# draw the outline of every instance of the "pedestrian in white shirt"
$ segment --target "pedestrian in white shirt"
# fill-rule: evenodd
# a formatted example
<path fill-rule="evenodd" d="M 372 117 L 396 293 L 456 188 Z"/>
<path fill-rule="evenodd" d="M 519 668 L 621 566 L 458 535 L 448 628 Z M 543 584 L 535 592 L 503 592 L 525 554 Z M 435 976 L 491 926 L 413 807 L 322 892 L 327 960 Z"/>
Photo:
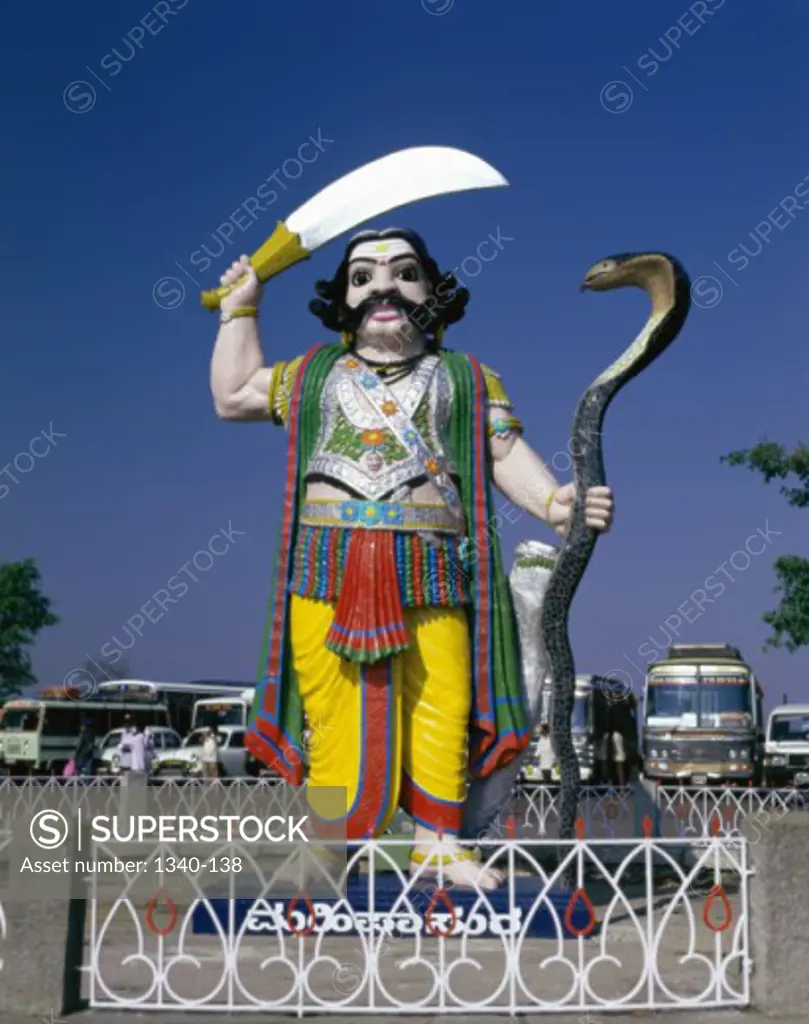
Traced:
<path fill-rule="evenodd" d="M 218 778 L 218 744 L 217 739 L 212 729 L 208 728 L 203 742 L 201 759 L 203 774 L 203 778 Z"/>
<path fill-rule="evenodd" d="M 555 763 L 555 756 L 548 725 L 544 723 L 540 726 L 537 747 L 537 751 L 541 775 L 544 782 L 550 782 L 552 778 L 552 770 Z"/>
<path fill-rule="evenodd" d="M 138 772 L 143 773 L 147 772 L 148 754 L 150 747 L 149 738 L 144 731 L 140 730 L 138 726 L 135 726 L 132 736 L 132 761 L 131 768 L 132 772 Z"/>
<path fill-rule="evenodd" d="M 124 719 L 124 725 L 123 730 L 118 747 L 118 754 L 119 768 L 122 775 L 126 775 L 132 768 L 132 759 L 133 749 L 132 742 L 134 734 L 134 726 L 130 715 L 126 715 Z"/>

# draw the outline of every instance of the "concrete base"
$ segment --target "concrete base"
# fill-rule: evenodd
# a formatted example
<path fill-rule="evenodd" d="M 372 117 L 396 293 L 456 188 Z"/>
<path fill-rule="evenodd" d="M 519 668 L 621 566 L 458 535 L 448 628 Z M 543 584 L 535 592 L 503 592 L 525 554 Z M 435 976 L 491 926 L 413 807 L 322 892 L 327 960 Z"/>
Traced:
<path fill-rule="evenodd" d="M 6 918 L 5 940 L 0 945 L 0 955 L 3 961 L 0 973 L 0 1004 L 4 1013 L 38 1017 L 48 1021 L 81 1008 L 81 974 L 86 902 L 78 899 L 43 901 L 5 902 L 3 908 Z"/>
<path fill-rule="evenodd" d="M 809 879 L 809 814 L 792 813 L 787 815 L 763 814 L 745 820 L 741 830 L 748 843 L 750 865 L 754 870 L 750 883 L 750 938 L 753 963 L 752 988 L 753 1006 L 769 1016 L 805 1015 L 809 1000 L 809 901 L 805 900 Z"/>

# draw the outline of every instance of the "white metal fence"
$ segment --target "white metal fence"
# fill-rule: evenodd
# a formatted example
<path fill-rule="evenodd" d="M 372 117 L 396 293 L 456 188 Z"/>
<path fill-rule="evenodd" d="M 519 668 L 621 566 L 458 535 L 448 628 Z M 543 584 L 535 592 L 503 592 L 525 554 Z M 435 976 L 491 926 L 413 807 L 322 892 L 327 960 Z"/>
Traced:
<path fill-rule="evenodd" d="M 506 881 L 499 897 L 477 889 L 458 907 L 458 893 L 440 877 L 422 889 L 423 878 L 411 878 L 397 864 L 395 850 L 407 840 L 368 841 L 353 852 L 353 863 L 363 862 L 369 903 L 362 913 L 347 899 L 279 901 L 271 895 L 272 879 L 257 888 L 252 909 L 239 920 L 236 899 L 225 899 L 218 908 L 200 876 L 187 879 L 194 891 L 183 905 L 157 893 L 145 908 L 125 893 L 105 901 L 103 880 L 93 882 L 87 968 L 90 1005 L 107 1008 L 347 1014 L 477 1013 L 482 1014 L 690 1009 L 747 1005 L 749 976 L 746 843 L 719 837 L 698 844 L 690 868 L 683 867 L 675 849 L 683 842 L 649 836 L 640 840 L 618 840 L 624 857 L 609 865 L 601 856 L 602 846 L 615 840 L 540 841 L 529 846 L 516 840 L 486 844 L 484 856 L 489 865 L 504 869 Z M 566 866 L 574 868 L 576 890 L 560 899 L 553 893 Z M 377 887 L 384 874 L 395 889 L 392 905 L 376 909 Z M 200 914 L 209 922 L 208 934 L 199 934 Z M 541 915 L 543 935 L 532 928 Z"/>
<path fill-rule="evenodd" d="M 657 836 L 669 838 L 693 838 L 713 836 L 738 837 L 743 819 L 771 813 L 780 816 L 792 812 L 809 810 L 809 791 L 792 788 L 779 790 L 727 787 L 712 789 L 701 787 L 670 787 L 637 785 L 618 789 L 607 787 L 582 787 L 578 811 L 588 836 L 608 838 L 628 838 L 641 835 L 643 818 L 651 816 Z M 559 788 L 540 785 L 524 785 L 517 788 L 504 819 L 509 816 L 516 823 L 521 837 L 549 838 L 558 835 Z"/>
<path fill-rule="evenodd" d="M 717 834 L 727 837 L 738 836 L 742 821 L 747 817 L 809 810 L 809 791 L 793 788 L 777 790 L 745 788 L 660 787 L 636 785 L 622 788 L 604 787 L 582 787 L 578 811 L 588 838 L 631 838 L 641 836 L 643 818 L 652 817 L 654 832 L 661 838 L 695 838 Z M 86 800 L 106 794 L 111 809 L 120 798 L 120 780 L 107 778 L 64 780 L 57 778 L 0 778 L 0 808 L 15 813 L 24 808 L 33 812 L 46 806 L 72 810 Z M 280 803 L 283 784 L 279 779 L 244 779 L 228 780 L 167 780 L 149 786 L 150 797 L 159 804 L 164 793 L 167 807 L 204 807 L 206 792 L 215 796 L 219 808 L 226 806 L 236 812 L 266 800 L 266 809 Z M 492 831 L 495 838 L 548 839 L 558 836 L 559 786 L 528 783 L 518 786 Z"/>
<path fill-rule="evenodd" d="M 173 899 L 156 890 L 149 895 L 94 877 L 89 890 L 85 990 L 93 1006 L 110 1008 L 356 1014 L 581 1012 L 741 1006 L 749 1002 L 748 889 L 747 845 L 738 832 L 744 818 L 771 812 L 780 815 L 809 809 L 800 790 L 583 788 L 577 841 L 558 841 L 558 787 L 531 785 L 519 787 L 484 848 L 485 859 L 503 869 L 507 881 L 497 895 L 476 890 L 464 899 L 440 877 L 432 882 L 406 874 L 408 839 L 385 839 L 364 843 L 351 854 L 368 886 L 370 904 L 359 910 L 349 900 L 282 903 L 272 897 L 272 878 L 259 878 L 249 901 L 215 897 L 201 872 L 186 871 L 187 894 Z M 282 805 L 282 785 L 275 780 L 202 781 L 190 784 L 171 780 L 149 790 L 175 814 L 184 802 L 201 814 L 208 798 L 236 813 Z M 104 798 L 112 811 L 121 795 L 119 782 L 107 780 L 0 780 L 0 799 L 5 809 L 77 808 L 84 800 Z M 396 891 L 391 906 L 376 905 L 377 878 Z M 559 881 L 567 867 L 576 877 L 575 894 L 559 894 Z M 13 942 L 0 904 L 0 942 Z"/>

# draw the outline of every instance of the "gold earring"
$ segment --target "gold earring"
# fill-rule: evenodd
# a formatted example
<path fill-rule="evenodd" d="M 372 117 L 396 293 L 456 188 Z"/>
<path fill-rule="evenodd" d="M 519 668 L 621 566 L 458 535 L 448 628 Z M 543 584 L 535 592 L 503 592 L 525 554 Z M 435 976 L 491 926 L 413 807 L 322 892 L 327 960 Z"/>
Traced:
<path fill-rule="evenodd" d="M 354 336 L 353 333 L 344 330 L 341 334 L 341 340 L 342 344 L 346 347 L 350 347 L 354 340 Z"/>

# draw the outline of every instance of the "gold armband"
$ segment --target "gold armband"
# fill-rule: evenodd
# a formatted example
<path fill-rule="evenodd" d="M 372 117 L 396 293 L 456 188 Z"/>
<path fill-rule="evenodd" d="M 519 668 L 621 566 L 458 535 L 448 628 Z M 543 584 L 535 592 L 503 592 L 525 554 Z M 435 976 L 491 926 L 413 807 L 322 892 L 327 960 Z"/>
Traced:
<path fill-rule="evenodd" d="M 268 396 L 268 407 L 271 417 L 275 420 L 277 416 L 276 406 L 279 386 L 285 364 L 281 363 L 276 365 L 272 368 Z"/>
<path fill-rule="evenodd" d="M 481 368 L 483 372 L 486 390 L 488 404 L 509 410 L 512 408 L 512 404 L 506 391 L 498 374 L 486 365 L 481 364 Z"/>
<path fill-rule="evenodd" d="M 503 414 L 489 421 L 487 427 L 487 433 L 490 438 L 497 437 L 505 438 L 510 436 L 515 433 L 522 434 L 524 429 L 521 421 L 516 417 L 510 414 Z"/>
<path fill-rule="evenodd" d="M 247 317 L 257 318 L 259 314 L 258 308 L 253 306 L 245 306 L 241 307 L 237 307 L 229 313 L 222 313 L 220 317 L 220 325 L 224 325 L 229 323 L 238 318 Z"/>
<path fill-rule="evenodd" d="M 279 362 L 273 367 L 268 396 L 268 404 L 273 421 L 279 425 L 286 425 L 295 376 L 303 360 L 304 356 L 299 356 L 287 362 Z"/>

